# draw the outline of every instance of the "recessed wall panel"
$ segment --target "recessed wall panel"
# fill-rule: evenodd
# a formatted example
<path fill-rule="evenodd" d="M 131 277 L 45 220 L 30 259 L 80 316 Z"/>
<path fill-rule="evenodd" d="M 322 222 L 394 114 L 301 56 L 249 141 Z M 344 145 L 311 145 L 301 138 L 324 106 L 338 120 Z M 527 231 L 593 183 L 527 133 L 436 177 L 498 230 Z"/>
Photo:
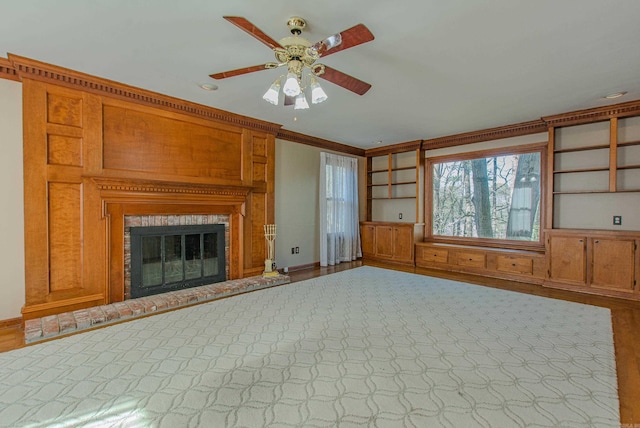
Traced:
<path fill-rule="evenodd" d="M 107 169 L 138 171 L 163 175 L 219 179 L 241 182 L 242 156 L 242 130 L 235 131 L 224 128 L 217 128 L 120 107 L 105 105 L 103 111 L 104 135 L 104 153 L 103 166 Z"/>
<path fill-rule="evenodd" d="M 47 137 L 47 160 L 48 164 L 53 165 L 82 166 L 82 139 L 73 137 L 49 134 Z"/>
<path fill-rule="evenodd" d="M 49 239 L 49 290 L 53 292 L 82 287 L 81 275 L 82 271 L 82 218 L 81 207 L 82 185 L 77 183 L 49 183 L 48 188 L 49 194 L 48 217 Z"/>
<path fill-rule="evenodd" d="M 65 125 L 76 127 L 82 127 L 82 99 L 65 96 L 53 93 L 47 93 L 47 122 L 49 123 Z"/>

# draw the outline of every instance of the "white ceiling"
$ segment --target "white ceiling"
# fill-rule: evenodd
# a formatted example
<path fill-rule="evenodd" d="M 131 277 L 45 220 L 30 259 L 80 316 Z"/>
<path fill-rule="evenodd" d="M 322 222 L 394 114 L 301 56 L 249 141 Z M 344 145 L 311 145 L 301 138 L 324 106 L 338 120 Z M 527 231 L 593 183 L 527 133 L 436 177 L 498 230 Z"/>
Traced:
<path fill-rule="evenodd" d="M 12 53 L 239 114 L 281 124 L 285 129 L 362 148 L 426 139 L 528 121 L 544 116 L 640 98 L 640 0 L 396 0 L 323 0 L 228 0 L 0 0 L 0 57 Z M 319 61 L 371 84 L 373 88 L 362 97 L 321 79 L 329 100 L 304 111 L 268 104 L 260 98 L 283 69 L 267 70 L 213 82 L 208 74 L 275 61 L 269 48 L 222 18 L 226 15 L 243 16 L 275 40 L 289 35 L 286 22 L 290 16 L 303 16 L 309 25 L 303 35 L 313 43 L 361 22 L 367 26 L 376 39 Z M 614 101 L 602 99 L 603 94 L 627 90 L 627 96 Z M 220 89 L 206 93 L 197 86 L 201 83 L 216 83 Z"/>

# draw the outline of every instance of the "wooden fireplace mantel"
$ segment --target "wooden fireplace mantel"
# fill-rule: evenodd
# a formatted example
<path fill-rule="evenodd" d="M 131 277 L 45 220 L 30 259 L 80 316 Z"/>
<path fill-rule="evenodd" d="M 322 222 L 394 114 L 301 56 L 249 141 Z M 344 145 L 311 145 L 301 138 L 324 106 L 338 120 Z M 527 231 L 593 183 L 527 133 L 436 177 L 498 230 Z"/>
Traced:
<path fill-rule="evenodd" d="M 107 246 L 109 263 L 108 276 L 108 302 L 122 301 L 125 297 L 125 275 L 124 238 L 125 216 L 136 215 L 199 215 L 221 214 L 229 216 L 229 279 L 242 278 L 243 254 L 242 250 L 243 232 L 246 198 L 251 189 L 247 187 L 239 187 L 208 185 L 194 185 L 146 180 L 117 180 L 99 177 L 91 177 L 99 189 L 108 238 Z"/>
<path fill-rule="evenodd" d="M 229 220 L 229 278 L 234 279 L 259 274 L 263 271 L 266 248 L 262 226 L 274 221 L 275 135 L 278 129 L 235 120 L 226 121 L 218 115 L 199 114 L 204 107 L 169 103 L 148 103 L 149 97 L 124 97 L 100 90 L 62 84 L 73 78 L 73 72 L 63 69 L 49 70 L 47 75 L 70 76 L 54 80 L 22 70 L 20 76 L 23 86 L 25 221 L 25 305 L 22 310 L 23 320 L 121 301 L 124 297 L 124 221 L 126 215 L 227 215 Z M 99 78 L 91 77 L 93 82 L 101 83 Z"/>

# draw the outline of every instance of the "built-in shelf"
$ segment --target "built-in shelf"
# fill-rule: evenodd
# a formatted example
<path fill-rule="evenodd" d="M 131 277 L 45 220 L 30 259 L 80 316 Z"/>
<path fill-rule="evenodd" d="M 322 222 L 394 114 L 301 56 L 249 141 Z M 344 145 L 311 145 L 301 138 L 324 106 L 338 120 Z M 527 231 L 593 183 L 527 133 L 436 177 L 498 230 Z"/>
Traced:
<path fill-rule="evenodd" d="M 417 197 L 413 196 L 407 196 L 405 197 L 378 197 L 366 198 L 369 200 L 390 200 L 409 199 L 414 199 Z"/>
<path fill-rule="evenodd" d="M 640 145 L 640 140 L 635 140 L 637 141 L 619 142 L 617 144 L 618 147 L 631 146 Z"/>
<path fill-rule="evenodd" d="M 634 199 L 640 192 L 640 116 L 611 117 L 565 126 L 553 127 L 549 142 L 549 167 L 547 189 L 549 197 L 547 223 L 549 228 L 578 229 L 594 224 L 609 225 L 602 221 L 600 211 L 618 213 L 617 208 L 633 212 L 638 203 Z M 599 207 L 592 211 L 584 208 L 593 204 Z"/>
<path fill-rule="evenodd" d="M 371 149 L 366 152 L 367 164 L 367 199 L 367 221 L 392 221 L 391 217 L 397 218 L 398 213 L 404 213 L 405 220 L 421 222 L 423 218 L 423 209 L 421 201 L 423 182 L 421 140 L 403 144 L 401 148 L 391 147 Z M 415 216 L 406 213 L 410 210 L 413 211 L 412 206 L 415 206 Z"/>
<path fill-rule="evenodd" d="M 595 168 L 580 168 L 576 169 L 558 170 L 553 171 L 554 174 L 575 173 L 593 172 L 602 171 L 607 171 L 610 169 L 607 167 L 599 167 Z"/>
<path fill-rule="evenodd" d="M 617 170 L 635 169 L 639 169 L 640 168 L 640 164 L 636 165 L 633 165 L 617 166 Z"/>
<path fill-rule="evenodd" d="M 554 196 L 555 195 L 559 195 L 580 194 L 596 194 L 615 193 L 608 190 L 584 190 L 582 191 L 553 191 Z"/>
<path fill-rule="evenodd" d="M 600 145 L 595 145 L 579 147 L 575 147 L 562 149 L 556 149 L 552 152 L 557 153 L 567 153 L 571 152 L 588 151 L 592 150 L 609 149 L 610 145 L 608 144 L 598 144 Z"/>
<path fill-rule="evenodd" d="M 371 187 L 375 187 L 382 186 L 387 187 L 390 185 L 394 186 L 399 185 L 415 185 L 416 183 L 416 181 L 404 181 L 402 182 L 380 183 L 378 184 L 369 184 L 366 186 Z"/>

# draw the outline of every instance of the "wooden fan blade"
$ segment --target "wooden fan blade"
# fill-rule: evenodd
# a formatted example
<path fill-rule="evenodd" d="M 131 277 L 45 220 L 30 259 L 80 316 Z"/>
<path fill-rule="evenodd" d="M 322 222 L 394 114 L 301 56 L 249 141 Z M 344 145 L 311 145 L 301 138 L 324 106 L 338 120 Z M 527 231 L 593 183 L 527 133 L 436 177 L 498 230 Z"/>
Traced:
<path fill-rule="evenodd" d="M 325 65 L 323 74 L 317 76 L 353 92 L 359 95 L 364 95 L 371 87 L 371 85 L 342 72 L 329 67 Z"/>
<path fill-rule="evenodd" d="M 272 49 L 277 48 L 282 48 L 282 46 L 276 41 L 267 35 L 245 18 L 241 17 L 226 16 L 222 17 L 227 20 L 263 43 L 268 46 Z"/>
<path fill-rule="evenodd" d="M 286 106 L 290 105 L 294 105 L 296 97 L 294 96 L 289 96 L 285 95 L 284 100 L 284 105 Z"/>
<path fill-rule="evenodd" d="M 374 36 L 366 26 L 362 24 L 357 25 L 325 39 L 312 46 L 318 51 L 319 56 L 325 56 L 365 43 L 374 40 Z M 337 40 L 341 41 L 337 44 L 335 44 Z"/>
<path fill-rule="evenodd" d="M 211 74 L 210 77 L 214 79 L 222 79 L 236 76 L 249 73 L 268 69 L 267 68 L 265 63 L 261 65 L 257 65 L 229 71 L 219 73 Z"/>

